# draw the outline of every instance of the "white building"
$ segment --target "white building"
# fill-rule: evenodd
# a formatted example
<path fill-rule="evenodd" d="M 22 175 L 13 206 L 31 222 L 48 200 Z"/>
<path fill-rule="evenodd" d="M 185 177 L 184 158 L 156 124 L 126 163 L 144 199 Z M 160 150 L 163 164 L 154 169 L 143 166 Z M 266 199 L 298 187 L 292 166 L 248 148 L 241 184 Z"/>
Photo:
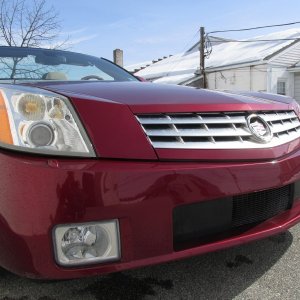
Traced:
<path fill-rule="evenodd" d="M 206 78 L 209 89 L 263 91 L 288 95 L 293 97 L 300 101 L 300 28 L 273 33 L 242 41 L 227 41 L 221 40 L 219 44 L 214 42 L 211 55 L 206 59 L 205 64 Z M 168 57 L 160 61 L 149 65 L 145 68 L 135 73 L 135 75 L 143 77 L 154 82 L 196 86 L 200 78 L 199 74 L 199 69 L 200 59 L 197 47 L 193 47 L 187 52 Z M 126 69 L 132 70 L 130 66 Z"/>

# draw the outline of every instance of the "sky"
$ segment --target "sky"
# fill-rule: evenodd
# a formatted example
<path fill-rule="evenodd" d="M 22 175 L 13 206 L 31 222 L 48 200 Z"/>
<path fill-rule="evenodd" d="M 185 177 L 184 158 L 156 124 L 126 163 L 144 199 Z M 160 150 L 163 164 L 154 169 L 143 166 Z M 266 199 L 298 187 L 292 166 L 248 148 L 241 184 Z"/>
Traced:
<path fill-rule="evenodd" d="M 150 60 L 185 51 L 200 39 L 198 31 L 201 26 L 205 27 L 206 32 L 218 30 L 244 28 L 300 21 L 300 0 L 253 0 L 249 1 L 235 0 L 230 1 L 212 0 L 207 1 L 201 0 L 186 0 L 182 1 L 170 0 L 155 0 L 149 1 L 141 0 L 137 1 L 131 0 L 88 0 L 84 1 L 66 0 L 47 0 L 47 4 L 54 7 L 58 13 L 62 28 L 61 36 L 63 40 L 67 35 L 72 45 L 70 50 L 107 58 L 112 60 L 113 49 L 119 48 L 124 51 L 124 66 Z M 247 38 L 296 27 L 300 27 L 300 23 L 298 25 L 232 33 L 221 33 L 217 36 L 239 39 Z"/>

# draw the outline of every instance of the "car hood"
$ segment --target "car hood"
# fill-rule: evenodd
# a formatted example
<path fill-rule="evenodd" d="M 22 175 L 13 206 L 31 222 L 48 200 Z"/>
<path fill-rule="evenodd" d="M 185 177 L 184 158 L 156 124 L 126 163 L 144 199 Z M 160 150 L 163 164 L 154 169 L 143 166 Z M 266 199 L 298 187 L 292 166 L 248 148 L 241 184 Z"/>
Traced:
<path fill-rule="evenodd" d="M 94 82 L 46 82 L 30 83 L 31 85 L 58 93 L 68 97 L 73 104 L 90 137 L 98 156 L 104 158 L 155 160 L 160 159 L 166 160 L 205 159 L 213 160 L 260 159 L 274 159 L 293 151 L 299 146 L 300 141 L 291 145 L 288 143 L 282 146 L 257 150 L 233 150 L 229 149 L 221 150 L 154 149 L 145 134 L 144 130 L 137 120 L 136 115 L 144 114 L 167 113 L 220 112 L 225 111 L 232 112 L 236 111 L 247 112 L 298 109 L 292 98 L 260 93 L 251 94 L 243 92 L 224 92 L 169 85 L 162 85 L 140 82 L 106 82 L 102 81 Z"/>
<path fill-rule="evenodd" d="M 264 109 L 270 109 L 270 105 L 284 105 L 292 103 L 292 98 L 262 93 L 255 93 L 229 92 L 213 91 L 180 86 L 148 83 L 140 82 L 92 82 L 45 82 L 36 84 L 37 86 L 72 97 L 74 95 L 95 100 L 113 102 L 128 105 L 134 113 L 177 112 L 181 112 L 220 110 L 230 110 L 234 109 L 241 110 Z"/>

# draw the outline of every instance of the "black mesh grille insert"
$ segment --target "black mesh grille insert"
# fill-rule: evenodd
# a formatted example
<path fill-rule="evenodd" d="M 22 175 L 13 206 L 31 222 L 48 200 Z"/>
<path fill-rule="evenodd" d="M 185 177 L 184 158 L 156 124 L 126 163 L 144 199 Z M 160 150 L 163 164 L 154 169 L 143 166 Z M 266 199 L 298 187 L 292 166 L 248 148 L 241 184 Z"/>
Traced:
<path fill-rule="evenodd" d="M 292 190 L 290 185 L 275 189 L 267 190 L 249 194 L 233 197 L 233 209 L 232 226 L 235 227 L 248 224 L 259 222 L 268 219 L 289 208 L 291 204 L 292 194 Z"/>
<path fill-rule="evenodd" d="M 236 196 L 195 203 L 187 205 L 176 206 L 173 211 L 173 230 L 174 250 L 178 250 L 190 247 L 193 243 L 197 244 L 205 243 L 212 240 L 217 240 L 226 236 L 232 236 L 258 223 L 268 219 L 292 207 L 293 199 L 300 197 L 300 180 L 292 184 L 277 188 Z"/>

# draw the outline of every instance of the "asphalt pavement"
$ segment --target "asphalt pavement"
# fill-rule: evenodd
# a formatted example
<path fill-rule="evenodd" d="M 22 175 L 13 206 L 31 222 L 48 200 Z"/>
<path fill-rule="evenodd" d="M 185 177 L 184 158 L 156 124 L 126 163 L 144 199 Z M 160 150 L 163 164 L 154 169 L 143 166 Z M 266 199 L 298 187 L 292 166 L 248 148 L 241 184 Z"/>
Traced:
<path fill-rule="evenodd" d="M 95 299 L 108 299 L 112 300 L 123 299 L 226 299 L 300 299 L 300 224 L 287 232 L 264 240 L 241 246 L 180 261 L 103 276 L 65 281 L 49 282 L 41 282 L 19 277 L 4 270 L 0 270 L 0 300 L 27 300 L 36 299 L 43 300 L 66 299 L 82 299 L 86 300 Z"/>

